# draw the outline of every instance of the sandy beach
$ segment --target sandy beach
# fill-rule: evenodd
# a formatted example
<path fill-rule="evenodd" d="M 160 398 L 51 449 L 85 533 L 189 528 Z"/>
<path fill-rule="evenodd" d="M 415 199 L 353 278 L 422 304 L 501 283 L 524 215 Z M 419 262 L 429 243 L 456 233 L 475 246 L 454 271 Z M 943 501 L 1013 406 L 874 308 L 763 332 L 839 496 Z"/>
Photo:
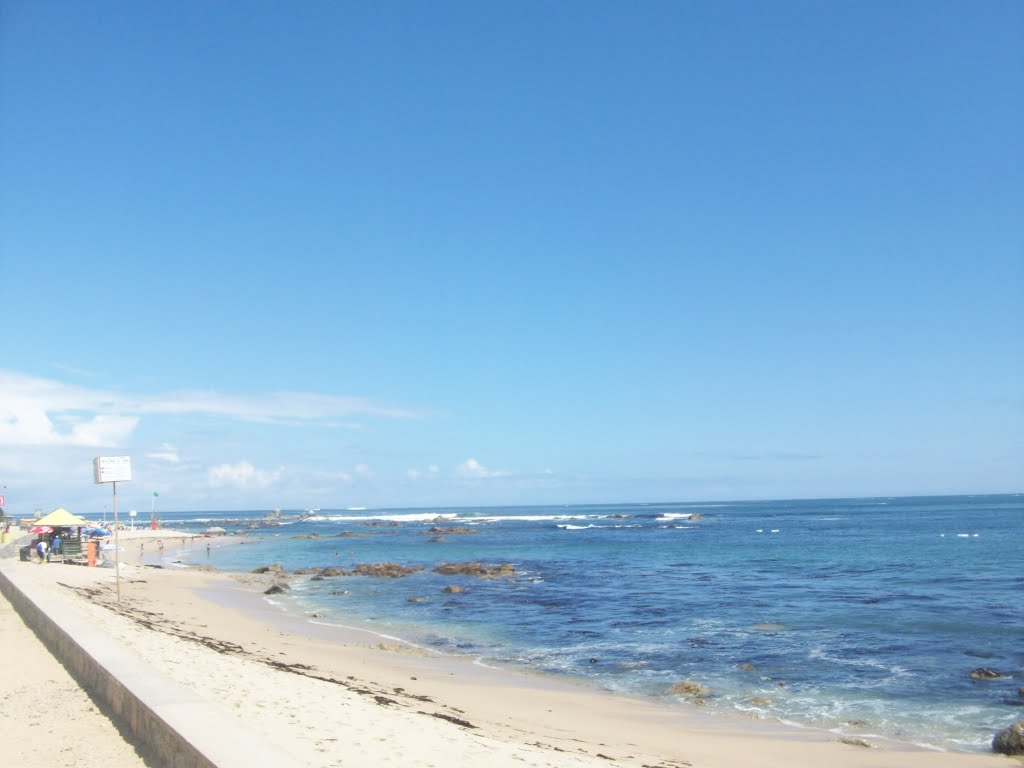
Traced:
<path fill-rule="evenodd" d="M 4 561 L 4 565 L 45 590 L 52 610 L 72 612 L 101 629 L 121 652 L 138 658 L 159 678 L 187 687 L 218 710 L 219 716 L 259 734 L 306 766 L 483 764 L 499 766 L 629 766 L 637 768 L 725 767 L 752 764 L 768 767 L 818 767 L 1009 766 L 1019 763 L 996 755 L 942 753 L 869 738 L 870 745 L 840 742 L 835 734 L 735 716 L 712 716 L 695 707 L 673 707 L 611 694 L 540 675 L 482 667 L 465 658 L 439 655 L 359 630 L 320 624 L 271 604 L 263 595 L 275 576 L 219 573 L 204 567 L 157 568 L 152 557 L 161 546 L 220 547 L 231 541 L 202 539 L 189 544 L 181 533 L 143 530 L 119 533 L 123 559 L 118 602 L 113 569 Z M 37 688 L 54 684 L 19 679 L 10 669 L 3 676 L 5 714 L 26 709 L 55 716 L 65 711 L 71 697 L 82 694 L 67 680 L 58 685 L 69 696 L 38 696 Z M 4 607 L 5 648 L 17 659 L 30 652 L 34 636 L 17 628 Z M 113 727 L 100 725 L 75 732 L 76 743 L 114 744 Z M 24 764 L 7 743 L 5 764 Z M 117 758 L 103 764 L 140 764 Z M 31 665 L 59 671 L 55 663 Z M 128 743 L 126 754 L 139 760 Z"/>

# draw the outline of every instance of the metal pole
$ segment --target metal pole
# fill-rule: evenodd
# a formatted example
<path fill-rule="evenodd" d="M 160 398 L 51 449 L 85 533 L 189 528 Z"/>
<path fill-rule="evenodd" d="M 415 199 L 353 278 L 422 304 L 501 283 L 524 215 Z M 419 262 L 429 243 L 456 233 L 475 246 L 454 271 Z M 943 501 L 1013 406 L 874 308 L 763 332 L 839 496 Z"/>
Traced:
<path fill-rule="evenodd" d="M 113 505 L 114 527 L 115 551 L 115 576 L 117 599 L 118 603 L 120 600 L 120 579 L 119 556 L 118 516 L 117 513 L 117 495 L 116 491 L 117 485 L 116 481 L 112 483 L 113 489 Z"/>

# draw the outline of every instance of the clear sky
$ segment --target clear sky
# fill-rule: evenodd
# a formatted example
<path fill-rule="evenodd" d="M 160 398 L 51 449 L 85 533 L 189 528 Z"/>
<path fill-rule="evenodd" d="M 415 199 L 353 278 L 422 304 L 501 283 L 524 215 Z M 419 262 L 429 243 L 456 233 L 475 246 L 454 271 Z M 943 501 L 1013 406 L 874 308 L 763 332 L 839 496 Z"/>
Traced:
<path fill-rule="evenodd" d="M 180 510 L 756 499 L 1024 491 L 1024 4 L 1017 2 L 302 2 L 6 2 L 0 3 L 0 490 L 12 515 L 61 506 L 86 515 L 110 502 L 110 487 L 92 484 L 93 456 L 131 455 L 134 481 L 119 486 L 119 508 Z"/>

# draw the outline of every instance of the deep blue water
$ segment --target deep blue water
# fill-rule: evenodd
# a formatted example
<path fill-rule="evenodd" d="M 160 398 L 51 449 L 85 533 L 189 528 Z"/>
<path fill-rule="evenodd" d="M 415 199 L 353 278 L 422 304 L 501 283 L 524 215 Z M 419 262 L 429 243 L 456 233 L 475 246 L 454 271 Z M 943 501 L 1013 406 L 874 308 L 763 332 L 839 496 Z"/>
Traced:
<path fill-rule="evenodd" d="M 364 627 L 449 651 L 588 679 L 613 690 L 676 701 L 666 689 L 683 678 L 711 687 L 710 709 L 755 711 L 790 722 L 836 729 L 848 734 L 883 735 L 948 749 L 987 750 L 994 732 L 1024 715 L 1024 595 L 1024 495 L 998 496 L 451 509 L 320 510 L 310 519 L 250 530 L 245 526 L 267 512 L 162 514 L 165 526 L 201 530 L 213 524 L 258 537 L 256 544 L 214 549 L 210 559 L 218 568 L 243 571 L 276 561 L 288 569 L 385 561 L 424 566 L 424 571 L 402 578 L 341 577 L 315 581 L 298 578 L 288 599 L 332 622 Z M 488 580 L 430 572 L 440 562 L 514 563 L 516 577 Z M 471 527 L 476 532 L 432 541 L 431 525 Z M 983 682 L 970 679 L 971 670 L 985 666 L 1005 677 Z M 189 547 L 186 556 L 205 562 L 205 548 Z M 447 584 L 465 587 L 459 595 L 442 592 Z M 319 533 L 319 540 L 291 537 Z M 166 550 L 165 561 L 183 554 Z"/>

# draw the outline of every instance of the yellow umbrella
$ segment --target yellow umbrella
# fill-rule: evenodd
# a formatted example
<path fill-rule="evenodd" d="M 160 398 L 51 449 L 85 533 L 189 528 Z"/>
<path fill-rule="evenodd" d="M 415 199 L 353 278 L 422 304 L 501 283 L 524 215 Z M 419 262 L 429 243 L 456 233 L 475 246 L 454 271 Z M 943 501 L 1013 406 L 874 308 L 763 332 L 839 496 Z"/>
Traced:
<path fill-rule="evenodd" d="M 72 527 L 79 526 L 83 527 L 91 525 L 88 521 L 82 519 L 75 516 L 63 508 L 58 508 L 34 523 L 38 526 L 63 527 Z"/>

